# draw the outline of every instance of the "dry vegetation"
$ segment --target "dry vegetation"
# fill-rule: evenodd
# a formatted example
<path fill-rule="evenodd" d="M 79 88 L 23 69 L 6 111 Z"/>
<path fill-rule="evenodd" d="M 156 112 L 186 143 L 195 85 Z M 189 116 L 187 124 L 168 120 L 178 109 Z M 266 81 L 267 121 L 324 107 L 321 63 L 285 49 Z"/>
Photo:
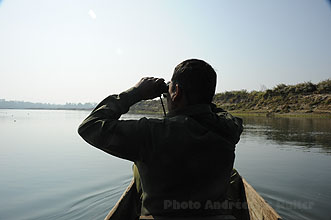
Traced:
<path fill-rule="evenodd" d="M 278 85 L 272 89 L 269 89 L 265 91 L 256 91 L 248 92 L 244 90 L 240 91 L 234 91 L 216 94 L 214 98 L 214 103 L 226 110 L 240 112 L 250 112 L 278 113 L 282 114 L 287 113 L 287 114 L 296 113 L 308 113 L 331 114 L 331 80 L 329 79 L 316 84 L 309 82 L 302 83 L 295 85 L 288 85 L 282 84 Z"/>
<path fill-rule="evenodd" d="M 288 85 L 282 84 L 278 85 L 272 89 L 268 89 L 264 91 L 257 91 L 247 92 L 246 90 L 225 92 L 216 94 L 213 102 L 219 107 L 231 112 L 242 113 L 261 113 L 269 115 L 278 114 L 285 114 L 289 115 L 294 114 L 303 114 L 307 115 L 308 113 L 321 115 L 325 114 L 331 116 L 331 79 L 330 79 L 314 84 L 310 82 L 301 83 L 296 85 Z M 162 114 L 162 108 L 160 100 L 149 100 L 147 101 L 143 101 L 136 104 L 130 108 L 130 113 L 157 113 Z M 165 99 L 164 102 L 166 104 Z"/>

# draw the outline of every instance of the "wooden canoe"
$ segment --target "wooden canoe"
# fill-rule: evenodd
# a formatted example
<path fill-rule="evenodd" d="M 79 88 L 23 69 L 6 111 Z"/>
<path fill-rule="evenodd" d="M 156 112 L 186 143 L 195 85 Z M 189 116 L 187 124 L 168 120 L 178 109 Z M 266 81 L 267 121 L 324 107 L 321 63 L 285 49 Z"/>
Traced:
<path fill-rule="evenodd" d="M 249 212 L 250 220 L 283 220 L 272 207 L 266 202 L 243 177 L 242 180 L 244 186 L 248 207 Z M 133 179 L 129 185 L 116 204 L 111 210 L 106 217 L 105 220 L 132 220 L 137 219 L 136 210 L 137 207 L 135 197 L 137 193 L 135 183 Z M 150 219 L 153 220 L 152 216 Z M 144 219 L 149 219 L 148 217 Z"/>
<path fill-rule="evenodd" d="M 274 209 L 263 199 L 247 181 L 243 178 L 242 179 L 244 184 L 246 197 L 247 199 L 248 206 L 250 218 L 252 220 L 282 220 L 282 219 Z"/>

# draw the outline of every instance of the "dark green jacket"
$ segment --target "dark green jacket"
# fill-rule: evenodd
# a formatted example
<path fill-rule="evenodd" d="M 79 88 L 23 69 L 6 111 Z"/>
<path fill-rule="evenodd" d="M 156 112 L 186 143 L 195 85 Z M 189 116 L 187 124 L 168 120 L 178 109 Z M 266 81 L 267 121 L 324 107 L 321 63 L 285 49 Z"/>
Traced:
<path fill-rule="evenodd" d="M 118 95 L 112 95 L 103 100 L 81 124 L 78 131 L 81 136 L 90 144 L 112 155 L 135 162 L 138 168 L 141 178 L 143 192 L 142 197 L 142 215 L 189 215 L 220 214 L 219 210 L 211 209 L 210 202 L 221 202 L 224 198 L 229 182 L 235 156 L 234 151 L 242 130 L 242 121 L 226 112 L 214 113 L 209 105 L 192 105 L 181 111 L 171 112 L 163 119 L 152 119 L 142 118 L 138 120 L 119 120 L 120 116 L 128 111 L 130 106 L 139 101 L 135 89 L 131 89 Z M 208 208 L 204 207 L 208 201 Z"/>

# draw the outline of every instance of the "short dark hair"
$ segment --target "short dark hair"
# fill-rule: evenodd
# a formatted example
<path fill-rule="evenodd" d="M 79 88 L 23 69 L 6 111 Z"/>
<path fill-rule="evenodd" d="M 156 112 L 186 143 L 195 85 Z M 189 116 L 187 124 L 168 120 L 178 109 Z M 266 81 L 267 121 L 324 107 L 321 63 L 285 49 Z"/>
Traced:
<path fill-rule="evenodd" d="M 183 90 L 189 104 L 211 104 L 212 100 L 215 93 L 216 84 L 216 80 L 217 76 L 215 70 L 209 64 L 202 60 L 196 59 L 190 59 L 184 61 L 176 66 L 171 80 L 174 85 L 178 83 L 179 88 Z"/>

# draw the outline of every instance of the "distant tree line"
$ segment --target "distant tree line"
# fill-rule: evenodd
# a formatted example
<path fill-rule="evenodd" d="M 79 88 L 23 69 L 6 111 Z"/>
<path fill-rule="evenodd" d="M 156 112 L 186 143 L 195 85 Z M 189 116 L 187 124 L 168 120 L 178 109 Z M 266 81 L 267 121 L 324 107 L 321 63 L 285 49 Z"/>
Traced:
<path fill-rule="evenodd" d="M 72 103 L 60 104 L 40 103 L 36 103 L 21 101 L 8 101 L 4 99 L 0 99 L 0 108 L 3 109 L 74 109 L 72 110 L 78 109 L 76 110 L 83 109 L 93 109 L 96 105 L 96 103 Z"/>
<path fill-rule="evenodd" d="M 249 92 L 245 90 L 235 91 L 231 91 L 215 94 L 213 102 L 219 107 L 223 108 L 224 110 L 236 112 L 255 112 L 278 113 L 289 113 L 293 112 L 312 113 L 331 113 L 331 79 L 329 79 L 316 84 L 309 82 L 301 83 L 294 85 L 279 84 L 272 89 L 268 89 L 264 88 L 260 91 L 253 91 Z M 96 105 L 96 103 L 67 103 L 63 105 L 44 103 L 37 103 L 18 101 L 7 101 L 4 99 L 0 99 L 0 108 L 36 109 L 93 109 Z M 159 99 L 153 100 L 143 100 L 130 107 L 129 113 L 154 114 L 163 114 L 162 106 Z M 167 109 L 166 100 L 163 100 L 166 109 Z"/>

